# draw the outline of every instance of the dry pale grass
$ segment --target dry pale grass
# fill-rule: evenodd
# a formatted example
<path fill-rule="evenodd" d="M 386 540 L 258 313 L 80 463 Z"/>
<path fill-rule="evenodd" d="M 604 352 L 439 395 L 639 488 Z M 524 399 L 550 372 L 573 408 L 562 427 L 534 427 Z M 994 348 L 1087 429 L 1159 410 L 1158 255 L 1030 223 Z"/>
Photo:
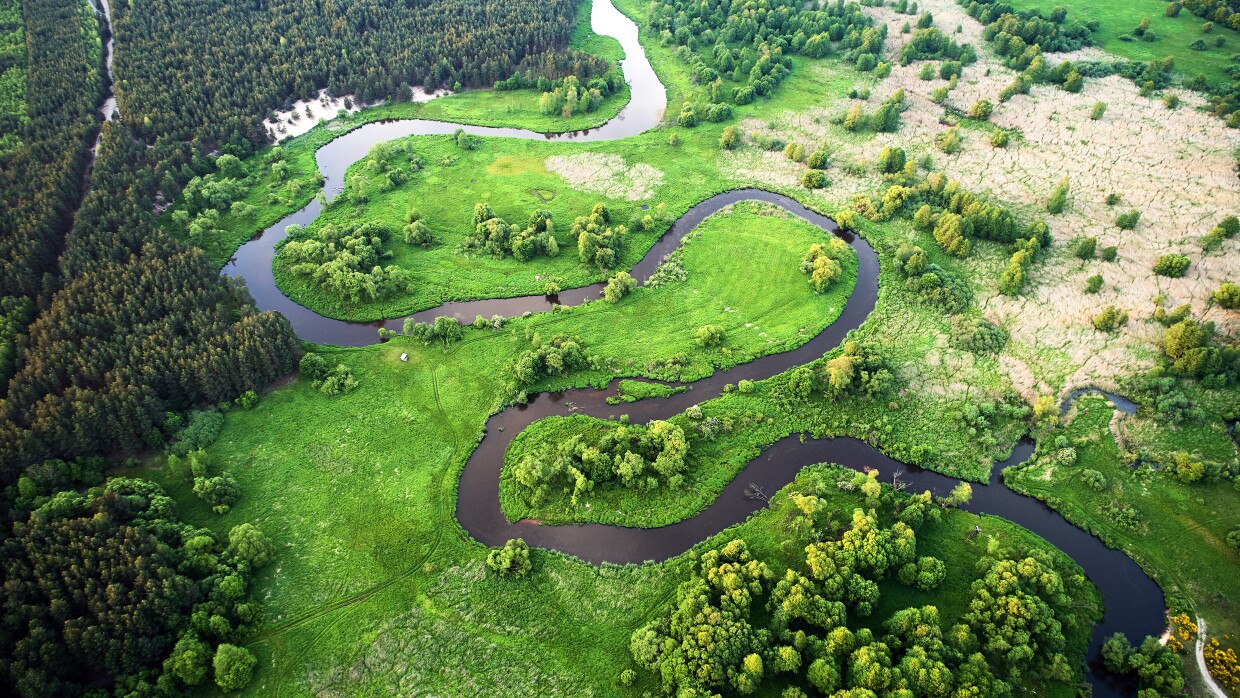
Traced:
<path fill-rule="evenodd" d="M 613 198 L 623 198 L 635 201 L 649 199 L 664 180 L 663 172 L 645 163 L 627 164 L 625 159 L 619 155 L 587 152 L 568 156 L 551 156 L 546 159 L 546 169 L 561 176 L 574 188 L 584 191 L 594 192 Z"/>
<path fill-rule="evenodd" d="M 974 191 L 987 193 L 1027 220 L 1046 219 L 1057 241 L 1048 255 L 1034 267 L 1026 293 L 1015 299 L 998 294 L 997 281 L 1003 260 L 997 255 L 979 255 L 971 263 L 979 280 L 978 304 L 984 315 L 1008 329 L 1012 341 L 998 361 L 1010 382 L 1026 397 L 1051 392 L 1062 394 L 1080 385 L 1114 386 L 1117 380 L 1153 364 L 1162 327 L 1149 321 L 1156 296 L 1164 296 L 1168 305 L 1191 304 L 1194 315 L 1215 320 L 1224 336 L 1240 336 L 1240 314 L 1207 307 L 1212 292 L 1225 281 L 1240 279 L 1240 240 L 1227 241 L 1221 249 L 1204 256 L 1197 241 L 1224 216 L 1240 213 L 1240 184 L 1233 169 L 1240 133 L 1198 109 L 1202 99 L 1189 91 L 1178 91 L 1184 105 L 1171 111 L 1159 99 L 1141 97 L 1135 85 L 1120 77 L 1090 79 L 1078 95 L 1043 85 L 1000 105 L 996 96 L 1017 75 L 992 56 L 982 40 L 982 27 L 951 0 L 926 0 L 920 8 L 933 13 L 936 26 L 962 43 L 972 43 L 983 57 L 966 69 L 946 104 L 964 111 L 981 98 L 994 102 L 993 125 L 1020 132 L 1006 149 L 991 148 L 988 128 L 963 128 L 964 149 L 949 157 L 933 147 L 934 138 L 944 130 L 944 108 L 929 101 L 929 94 L 946 80 L 920 80 L 921 61 L 902 68 L 895 59 L 892 75 L 874 88 L 867 112 L 902 86 L 909 105 L 898 133 L 862 138 L 830 123 L 852 100 L 831 98 L 815 109 L 781 115 L 774 127 L 754 121 L 743 124 L 746 132 L 757 130 L 802 143 L 808 150 L 826 142 L 835 162 L 874 163 L 882 147 L 899 145 L 916 158 L 930 154 L 936 168 Z M 741 178 L 783 186 L 797 182 L 801 169 L 780 156 L 750 148 L 723 156 Z M 856 191 L 878 191 L 885 185 L 876 174 L 852 178 L 833 168 L 834 186 L 818 194 L 830 205 L 841 206 Z M 1075 236 L 1097 236 L 1099 247 L 1118 246 L 1117 262 L 1080 261 L 1067 253 L 1066 244 Z M 895 58 L 908 37 L 898 31 L 909 18 L 882 7 L 864 9 L 889 27 L 886 53 Z M 1128 310 L 1132 320 L 1114 336 L 1094 330 L 1089 320 L 1106 304 Z M 1188 254 L 1194 263 L 1182 279 L 1167 279 L 1151 273 L 1156 258 L 1169 252 Z M 1049 216 L 1043 208 L 1057 182 L 1066 175 L 1071 183 L 1068 208 L 1062 215 Z M 1121 231 L 1113 224 L 1117 214 L 1132 208 L 1143 212 L 1140 223 L 1134 231 Z M 941 373 L 929 390 L 954 394 L 960 382 Z M 1084 294 L 1085 279 L 1100 273 L 1106 283 L 1099 295 Z M 1096 100 L 1109 104 L 1105 116 L 1097 122 L 1088 118 Z M 1103 200 L 1111 192 L 1121 193 L 1124 202 L 1113 208 Z M 1102 58 L 1106 53 L 1089 48 L 1070 57 Z"/>

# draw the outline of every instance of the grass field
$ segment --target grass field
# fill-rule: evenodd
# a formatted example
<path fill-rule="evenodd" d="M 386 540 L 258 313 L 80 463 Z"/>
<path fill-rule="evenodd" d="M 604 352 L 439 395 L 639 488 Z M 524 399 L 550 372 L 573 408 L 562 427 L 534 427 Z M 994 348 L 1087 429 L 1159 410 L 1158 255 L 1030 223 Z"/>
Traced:
<path fill-rule="evenodd" d="M 1047 17 L 1055 5 L 1068 8 L 1068 18 L 1086 22 L 1097 19 L 1101 28 L 1093 34 L 1095 45 L 1120 57 L 1141 61 L 1160 60 L 1168 56 L 1175 57 L 1175 70 L 1188 78 L 1204 75 L 1213 84 L 1231 83 L 1225 70 L 1231 65 L 1230 56 L 1240 51 L 1240 33 L 1216 24 L 1210 33 L 1203 33 L 1201 27 L 1207 21 L 1184 10 L 1175 18 L 1164 15 L 1168 4 L 1162 0 L 1128 0 L 1121 2 L 1106 0 L 1078 0 L 1062 2 L 1055 0 L 1013 0 L 1012 5 L 1018 9 L 1038 9 Z M 1150 20 L 1150 29 L 1159 37 L 1151 43 L 1135 36 L 1132 41 L 1123 41 L 1118 37 L 1132 34 L 1132 30 L 1147 16 Z M 1188 46 L 1199 39 L 1204 40 L 1208 48 L 1204 51 L 1191 50 Z M 1222 38 L 1225 44 L 1220 47 L 1215 45 L 1216 38 Z"/>

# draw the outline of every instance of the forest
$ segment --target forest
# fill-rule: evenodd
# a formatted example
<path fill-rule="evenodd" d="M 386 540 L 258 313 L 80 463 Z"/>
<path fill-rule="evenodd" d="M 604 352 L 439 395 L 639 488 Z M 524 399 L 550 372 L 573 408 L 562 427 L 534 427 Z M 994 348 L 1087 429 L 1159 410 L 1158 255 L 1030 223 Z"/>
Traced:
<path fill-rule="evenodd" d="M 565 44 L 576 19 L 577 0 L 555 0 L 551 2 L 488 0 L 408 3 L 401 0 L 368 0 L 344 3 L 273 0 L 256 4 L 210 0 L 190 3 L 156 0 L 119 3 L 114 12 L 118 62 L 123 66 L 117 97 L 120 108 L 141 138 L 224 143 L 243 138 L 257 144 L 266 140 L 263 118 L 295 99 L 315 97 L 320 88 L 367 103 L 401 94 L 402 87 L 487 86 L 510 77 L 528 59 Z"/>

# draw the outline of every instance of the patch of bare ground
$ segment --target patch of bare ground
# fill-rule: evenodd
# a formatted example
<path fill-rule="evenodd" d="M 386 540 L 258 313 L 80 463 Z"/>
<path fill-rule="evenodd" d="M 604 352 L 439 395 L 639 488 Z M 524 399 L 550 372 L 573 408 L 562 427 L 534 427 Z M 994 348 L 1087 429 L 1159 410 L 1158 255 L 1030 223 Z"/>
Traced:
<path fill-rule="evenodd" d="M 628 164 L 622 156 L 614 154 L 592 153 L 582 153 L 573 155 L 547 157 L 545 169 L 561 176 L 574 188 L 597 193 L 613 198 L 623 198 L 635 201 L 651 198 L 664 179 L 664 172 L 644 163 Z"/>
<path fill-rule="evenodd" d="M 808 152 L 822 143 L 832 152 L 831 187 L 815 194 L 830 207 L 843 207 L 852 193 L 880 191 L 885 185 L 872 166 L 884 146 L 901 146 L 914 158 L 931 155 L 935 167 L 973 191 L 985 193 L 1017 212 L 1026 221 L 1046 219 L 1057 242 L 1032 270 L 1030 283 L 1022 295 L 1013 299 L 997 293 L 1002 258 L 981 253 L 971 260 L 979 308 L 986 317 L 1005 326 L 1012 338 L 998 362 L 1013 385 L 1024 395 L 1066 392 L 1081 385 L 1115 386 L 1117 380 L 1152 365 L 1163 328 L 1149 319 L 1160 295 L 1169 307 L 1190 303 L 1194 314 L 1215 321 L 1224 336 L 1240 337 L 1240 313 L 1209 307 L 1210 294 L 1224 282 L 1240 278 L 1240 240 L 1227 241 L 1219 250 L 1204 255 L 1198 240 L 1223 217 L 1240 211 L 1240 184 L 1235 171 L 1235 152 L 1240 143 L 1240 133 L 1200 110 L 1201 97 L 1176 88 L 1183 105 L 1169 110 L 1159 97 L 1142 97 L 1132 82 L 1119 77 L 1088 79 L 1079 94 L 1044 85 L 1001 104 L 997 94 L 1016 77 L 982 42 L 982 27 L 951 0 L 926 0 L 920 9 L 931 12 L 940 30 L 978 49 L 981 59 L 965 71 L 944 105 L 961 113 L 981 98 L 996 105 L 989 124 L 966 124 L 961 129 L 965 147 L 952 156 L 936 150 L 933 139 L 946 128 L 947 110 L 928 98 L 946 80 L 920 80 L 921 61 L 901 67 L 897 55 L 909 37 L 898 30 L 910 17 L 882 7 L 864 9 L 890 28 L 885 50 L 893 63 L 892 75 L 878 84 L 864 108 L 869 112 L 899 87 L 905 90 L 908 107 L 898 133 L 860 136 L 830 122 L 854 101 L 836 98 L 798 114 L 783 114 L 773 125 L 749 120 L 742 127 L 803 144 Z M 774 154 L 746 148 L 724 156 L 739 178 L 786 187 L 798 181 L 803 167 Z M 1067 253 L 1067 243 L 1076 236 L 1095 236 L 1099 247 L 1117 246 L 1117 261 L 1080 260 Z M 1094 330 L 1090 319 L 1106 304 L 1127 310 L 1131 321 L 1114 335 Z M 1160 254 L 1186 253 L 1194 262 L 1183 279 L 1154 276 L 1152 268 Z M 1059 179 L 1067 176 L 1071 187 L 1066 212 L 1049 216 L 1044 207 Z M 1117 214 L 1133 208 L 1142 213 L 1137 229 L 1123 232 L 1114 223 Z M 1007 148 L 993 148 L 988 142 L 995 127 L 1015 134 Z M 1083 292 L 1087 277 L 1101 273 L 1105 284 L 1096 296 Z M 867 174 L 851 177 L 838 165 L 851 162 L 868 164 Z M 1109 106 L 1100 121 L 1090 120 L 1091 107 L 1100 100 Z M 1103 203 L 1110 192 L 1123 196 L 1117 207 Z"/>

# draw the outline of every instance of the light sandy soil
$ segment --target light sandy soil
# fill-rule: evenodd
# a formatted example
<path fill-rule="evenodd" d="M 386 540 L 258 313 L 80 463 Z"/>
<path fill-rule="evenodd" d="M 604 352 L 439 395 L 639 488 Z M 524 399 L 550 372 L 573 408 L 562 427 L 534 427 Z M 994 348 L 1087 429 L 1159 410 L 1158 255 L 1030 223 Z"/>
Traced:
<path fill-rule="evenodd" d="M 1090 79 L 1078 95 L 1042 85 L 1001 105 L 997 94 L 1015 78 L 982 42 L 982 27 L 951 0 L 926 0 L 920 7 L 933 13 L 936 26 L 962 43 L 973 43 L 982 60 L 966 69 L 946 105 L 965 112 L 979 98 L 995 103 L 991 124 L 1018 133 L 1005 150 L 989 146 L 990 128 L 961 128 L 964 148 L 950 157 L 932 147 L 935 136 L 948 127 L 939 121 L 945 110 L 928 99 L 946 80 L 920 80 L 921 61 L 902 68 L 894 58 L 892 75 L 878 84 L 864 107 L 868 114 L 899 87 L 905 88 L 908 105 L 899 133 L 860 137 L 830 123 L 830 118 L 842 114 L 854 100 L 835 100 L 801 113 L 783 115 L 771 130 L 766 122 L 745 122 L 743 132 L 760 131 L 805 144 L 807 152 L 825 141 L 835 163 L 865 162 L 871 171 L 865 177 L 850 176 L 834 165 L 828 173 L 835 185 L 819 193 L 828 204 L 842 206 L 852 194 L 880 191 L 885 185 L 871 170 L 882 147 L 903 146 L 912 159 L 931 154 L 936 168 L 975 192 L 984 192 L 1016 211 L 1025 222 L 1045 218 L 1056 240 L 1051 252 L 1034 265 L 1025 294 L 1015 299 L 998 294 L 997 281 L 1004 260 L 1001 251 L 976 253 L 970 262 L 979 280 L 978 305 L 984 315 L 1008 329 L 1012 341 L 997 362 L 1010 381 L 1026 397 L 1053 392 L 1061 395 L 1079 385 L 1115 386 L 1115 380 L 1152 365 L 1163 327 L 1150 321 L 1156 295 L 1165 294 L 1168 308 L 1189 302 L 1195 316 L 1215 321 L 1224 336 L 1240 336 L 1240 313 L 1207 307 L 1212 292 L 1225 281 L 1240 279 L 1240 240 L 1227 241 L 1222 248 L 1204 256 L 1198 242 L 1222 217 L 1240 212 L 1240 183 L 1234 170 L 1240 133 L 1198 109 L 1203 100 L 1192 92 L 1176 89 L 1184 105 L 1169 111 L 1159 98 L 1142 98 L 1133 82 L 1117 77 Z M 741 178 L 793 187 L 804 168 L 777 154 L 746 147 L 724 157 Z M 1118 246 L 1117 262 L 1080 261 L 1066 252 L 1067 243 L 1075 236 L 1097 236 L 1098 248 Z M 883 7 L 864 9 L 890 28 L 885 53 L 896 57 L 908 36 L 898 31 L 910 17 Z M 1183 279 L 1167 279 L 1151 273 L 1157 256 L 1173 252 L 1187 254 L 1194 262 Z M 1089 320 L 1107 304 L 1129 311 L 1130 323 L 1115 335 L 1095 331 Z M 1062 215 L 1048 216 L 1044 206 L 1057 182 L 1066 175 L 1072 184 L 1067 209 Z M 1134 231 L 1121 231 L 1113 224 L 1117 214 L 1134 208 L 1143 212 Z M 959 365 L 951 378 L 939 371 L 938 391 L 958 394 Z M 1104 287 L 1096 296 L 1082 292 L 1086 278 L 1101 273 Z M 1099 122 L 1088 119 L 1095 101 L 1107 102 L 1107 111 Z M 1115 208 L 1104 205 L 1104 197 L 1114 191 L 1124 198 Z M 1093 58 L 1105 55 L 1096 48 L 1079 52 Z"/>
<path fill-rule="evenodd" d="M 325 89 L 319 91 L 319 97 L 311 100 L 297 100 L 289 110 L 275 111 L 276 122 L 268 121 L 264 122 L 273 141 L 279 141 L 286 137 L 302 135 L 312 129 L 322 119 L 331 120 L 343 109 L 350 113 L 360 111 L 363 106 L 373 106 L 383 103 L 379 101 L 366 105 L 359 104 L 349 96 L 351 106 L 346 108 L 344 103 L 345 97 L 331 98 Z M 442 89 L 429 93 L 420 87 L 414 87 L 411 102 L 425 102 L 449 93 Z M 293 119 L 293 114 L 297 114 L 297 118 Z"/>
<path fill-rule="evenodd" d="M 663 182 L 665 173 L 643 162 L 629 166 L 622 156 L 614 154 L 581 153 L 573 155 L 547 157 L 545 169 L 564 178 L 570 186 L 579 190 L 598 193 L 613 198 L 626 198 L 633 201 L 649 199 Z"/>

